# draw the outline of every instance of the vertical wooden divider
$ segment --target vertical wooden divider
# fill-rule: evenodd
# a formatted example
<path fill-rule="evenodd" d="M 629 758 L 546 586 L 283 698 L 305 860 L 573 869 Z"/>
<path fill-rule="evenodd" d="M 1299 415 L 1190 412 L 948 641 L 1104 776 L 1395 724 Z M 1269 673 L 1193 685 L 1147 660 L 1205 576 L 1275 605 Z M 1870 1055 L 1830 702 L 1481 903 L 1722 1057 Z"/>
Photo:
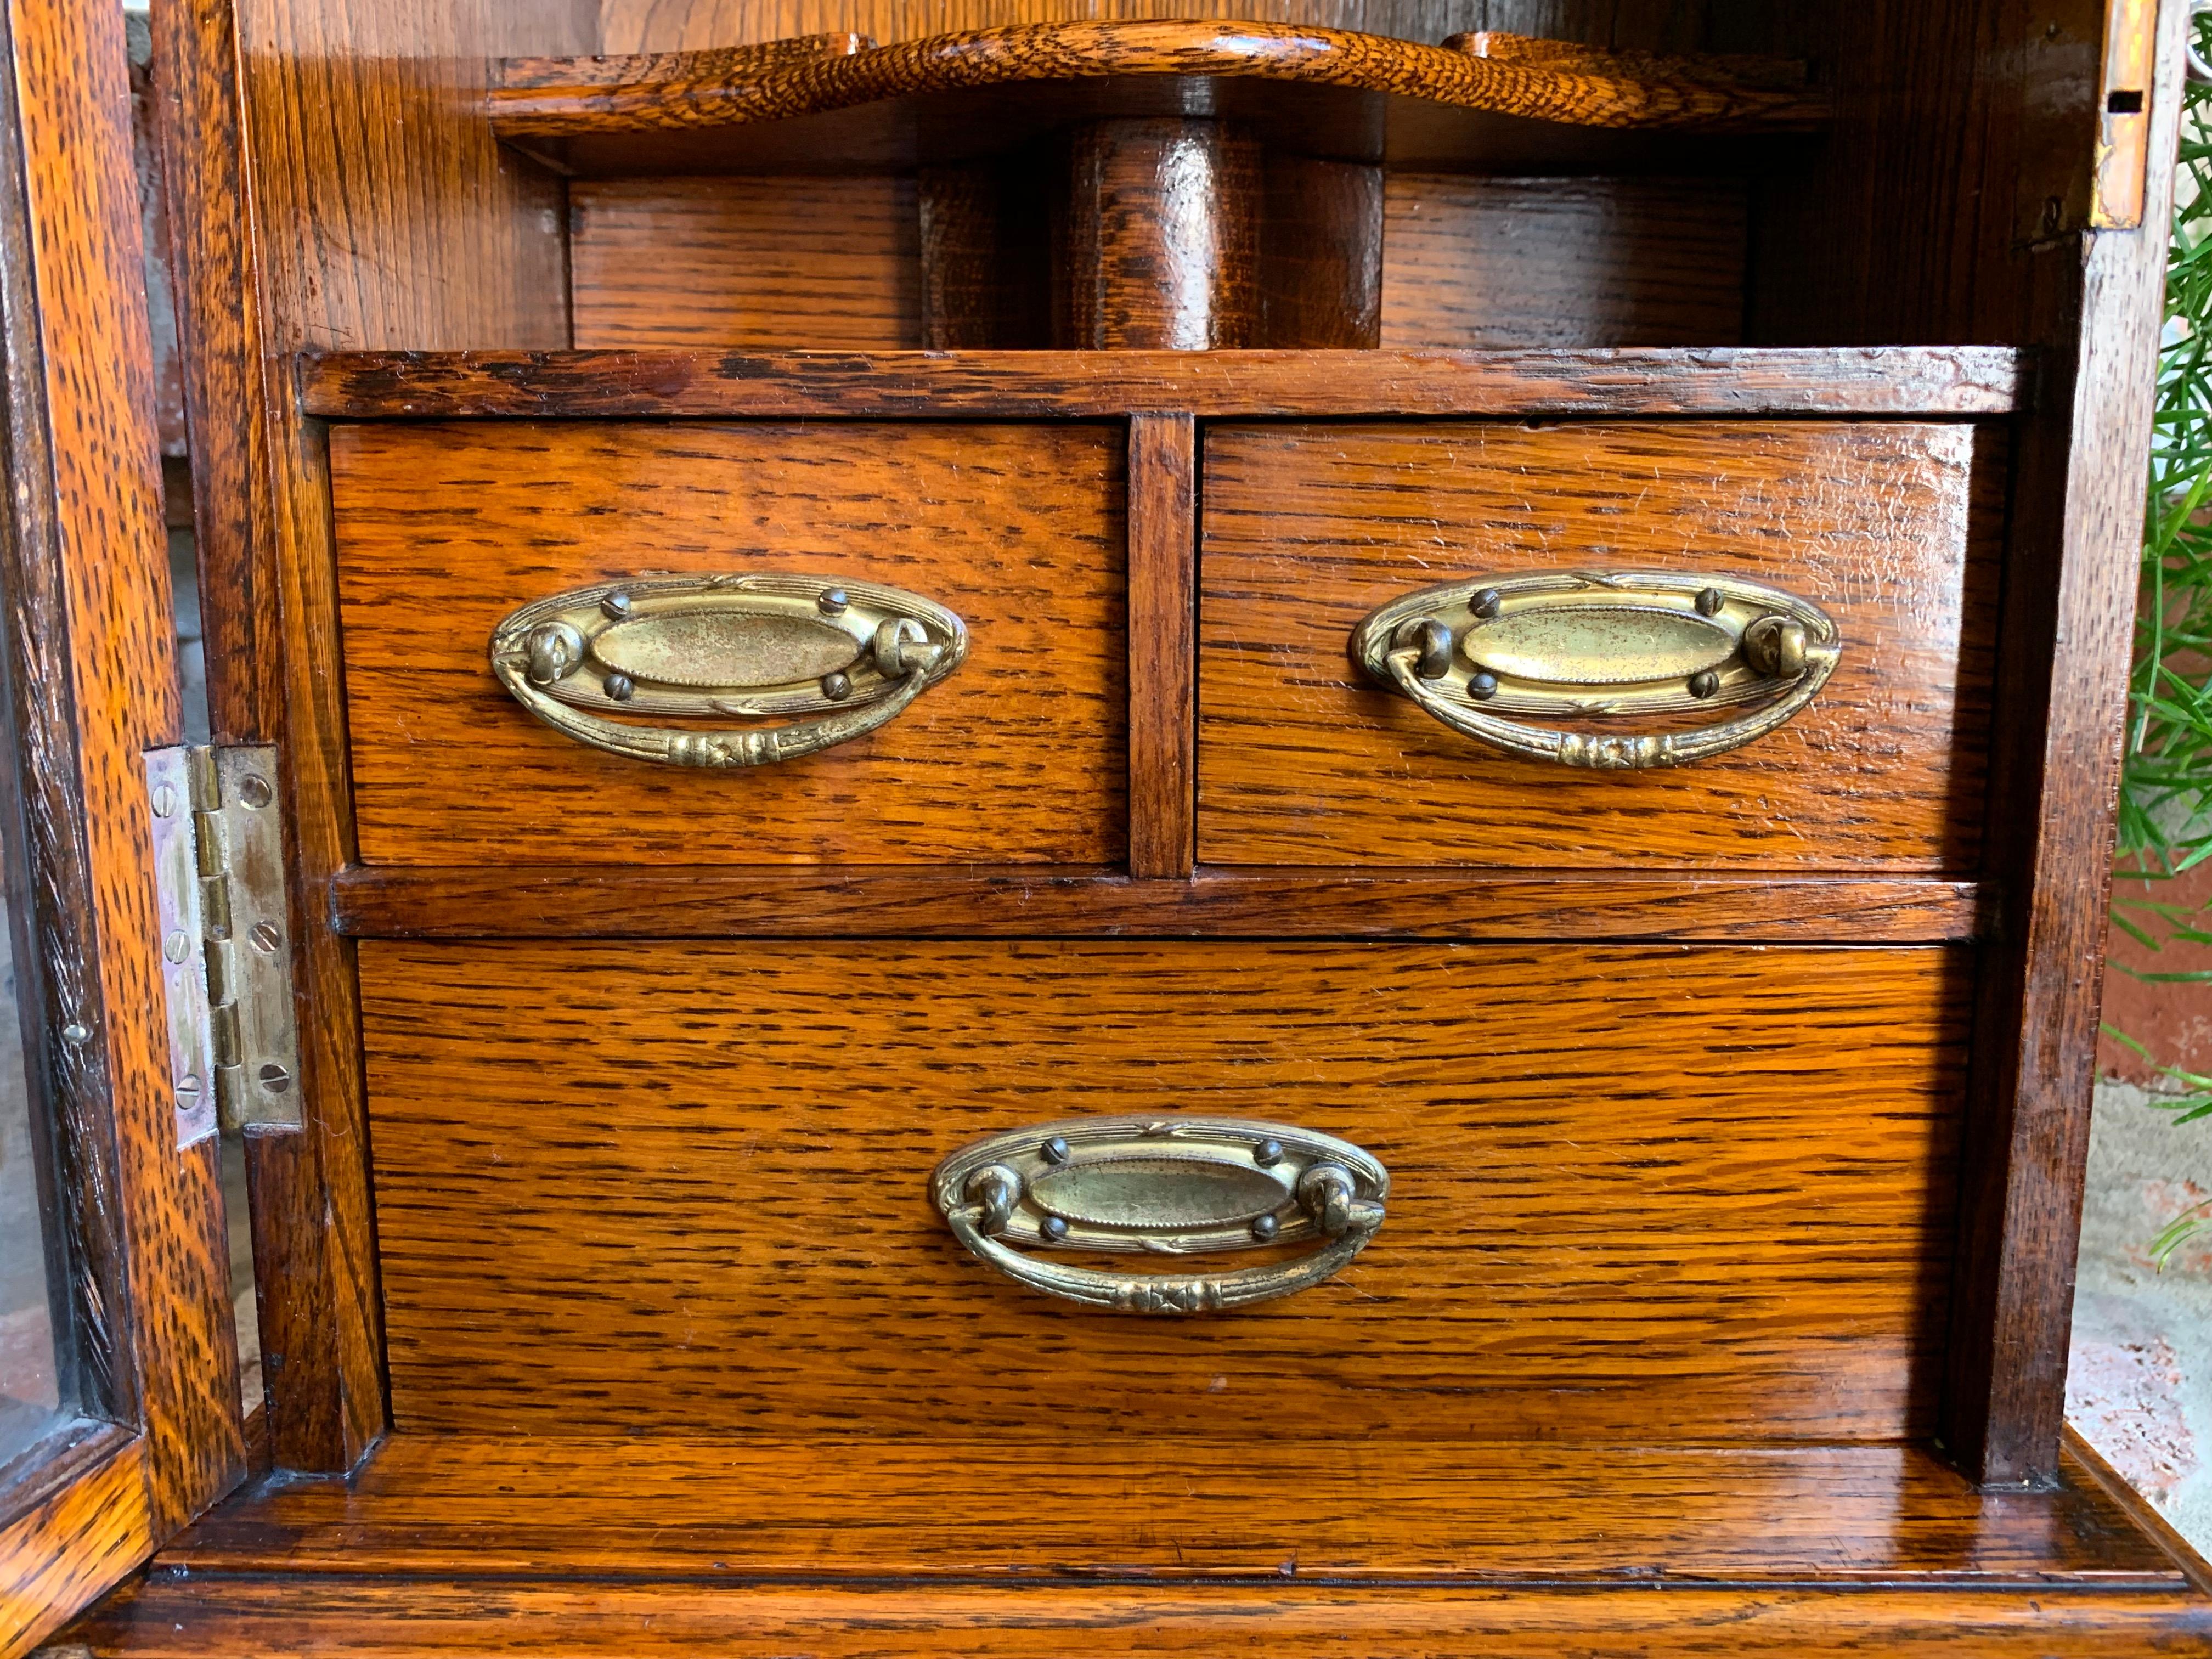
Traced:
<path fill-rule="evenodd" d="M 1146 878 L 1187 878 L 1194 868 L 1195 844 L 1195 686 L 1197 481 L 1195 420 L 1189 413 L 1139 413 L 1130 417 L 1127 462 L 1127 574 L 1129 693 L 1129 864 L 1132 875 Z"/>

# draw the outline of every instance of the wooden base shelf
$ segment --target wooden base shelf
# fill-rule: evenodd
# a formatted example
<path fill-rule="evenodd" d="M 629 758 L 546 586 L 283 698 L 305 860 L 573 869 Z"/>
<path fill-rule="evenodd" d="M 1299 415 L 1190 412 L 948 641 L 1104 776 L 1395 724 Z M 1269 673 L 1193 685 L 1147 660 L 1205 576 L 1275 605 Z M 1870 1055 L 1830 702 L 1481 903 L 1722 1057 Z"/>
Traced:
<path fill-rule="evenodd" d="M 2212 1601 L 2191 1588 L 2185 1565 L 2139 1528 L 2076 1456 L 2051 1492 L 1982 1492 L 1913 1446 L 1719 1448 L 1110 1440 L 1085 1444 L 465 1438 L 401 1433 L 354 1480 L 276 1479 L 222 1507 L 158 1558 L 150 1577 L 70 1633 L 94 1656 L 528 1651 L 533 1654 L 878 1653 L 1158 1654 L 1319 1644 L 1370 1655 L 1971 1652 L 1978 1655 L 2184 1654 L 2212 1639 Z"/>

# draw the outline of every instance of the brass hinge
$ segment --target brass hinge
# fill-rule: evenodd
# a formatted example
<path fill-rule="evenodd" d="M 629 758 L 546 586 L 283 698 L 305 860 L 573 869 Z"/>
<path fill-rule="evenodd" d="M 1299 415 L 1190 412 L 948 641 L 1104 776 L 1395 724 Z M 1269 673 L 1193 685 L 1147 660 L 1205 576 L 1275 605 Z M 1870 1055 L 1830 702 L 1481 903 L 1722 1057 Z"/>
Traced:
<path fill-rule="evenodd" d="M 2099 133 L 2095 147 L 2090 225 L 2094 229 L 2134 229 L 2141 227 L 2144 215 L 2158 15 L 2157 0 L 2109 0 L 2099 94 Z"/>
<path fill-rule="evenodd" d="M 152 750 L 146 755 L 171 1064 L 180 1147 L 191 1146 L 217 1130 L 300 1122 L 297 1046 L 286 911 L 283 830 L 276 796 L 276 751 L 271 746 L 196 746 Z"/>

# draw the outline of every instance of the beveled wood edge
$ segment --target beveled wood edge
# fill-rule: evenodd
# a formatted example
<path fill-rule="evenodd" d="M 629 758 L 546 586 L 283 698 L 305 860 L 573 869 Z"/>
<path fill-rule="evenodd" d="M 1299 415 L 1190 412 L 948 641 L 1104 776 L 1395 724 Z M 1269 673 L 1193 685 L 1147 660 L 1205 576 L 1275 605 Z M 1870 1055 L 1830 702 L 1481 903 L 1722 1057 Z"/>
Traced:
<path fill-rule="evenodd" d="M 2062 1455 L 2078 1463 L 2085 1476 L 2119 1508 L 2135 1526 L 2174 1560 L 2181 1575 L 2197 1590 L 2212 1597 L 2212 1565 L 2171 1522 L 2124 1480 L 2075 1425 L 2069 1422 L 2062 1431 Z"/>
<path fill-rule="evenodd" d="M 1349 30 L 1232 20 L 1112 20 L 1019 23 L 840 51 L 850 36 L 817 36 L 737 51 L 605 58 L 507 59 L 486 102 L 493 131 L 502 139 L 727 128 L 816 114 L 922 94 L 1073 80 L 1152 76 L 1254 79 L 1391 95 L 1453 107 L 1576 126 L 1721 132 L 1817 131 L 1831 119 L 1828 100 L 1818 88 L 1736 74 L 1726 63 L 1584 51 L 1566 54 L 1514 51 L 1498 33 L 1456 37 L 1442 46 Z"/>
<path fill-rule="evenodd" d="M 295 359 L 303 410 L 311 416 L 349 419 L 702 417 L 961 419 L 1121 416 L 1144 411 L 1184 412 L 1200 418 L 1359 416 L 1843 416 L 1973 418 L 2012 415 L 2030 404 L 2033 354 L 2006 347 L 1847 347 L 1405 352 L 1380 350 L 726 352 L 710 350 L 385 352 L 304 354 Z"/>
<path fill-rule="evenodd" d="M 1201 868 L 1188 880 L 1136 878 L 1120 870 L 1042 866 L 765 868 L 733 866 L 354 866 L 339 872 L 329 884 L 331 924 L 339 935 L 358 939 L 447 939 L 1038 937 L 1190 937 L 1646 943 L 1936 945 L 1971 942 L 1986 936 L 1996 895 L 1985 883 L 1929 877 L 1656 875 L 1474 871 L 1357 873 L 1310 868 Z"/>

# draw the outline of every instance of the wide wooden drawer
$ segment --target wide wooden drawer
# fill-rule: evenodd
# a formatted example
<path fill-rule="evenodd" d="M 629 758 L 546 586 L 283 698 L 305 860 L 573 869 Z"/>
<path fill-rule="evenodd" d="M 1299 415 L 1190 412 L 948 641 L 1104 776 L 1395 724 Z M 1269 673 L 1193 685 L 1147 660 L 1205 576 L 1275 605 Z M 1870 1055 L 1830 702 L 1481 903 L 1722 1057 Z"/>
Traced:
<path fill-rule="evenodd" d="M 1929 1431 L 1950 1249 L 1971 958 L 1955 948 L 1481 946 L 1206 942 L 765 942 L 453 945 L 365 941 L 359 957 L 392 1409 L 402 1430 L 1054 1435 L 1075 1443 L 1097 1432 L 1664 1440 L 1892 1437 Z M 963 1253 L 928 1202 L 925 1178 L 938 1159 L 980 1136 L 1053 1119 L 1126 1112 L 1265 1118 L 1352 1139 L 1389 1168 L 1389 1217 L 1367 1250 L 1331 1281 L 1254 1308 L 1178 1319 L 1098 1311 L 1024 1290 Z"/>
<path fill-rule="evenodd" d="M 1966 424 L 1687 422 L 1663 423 L 1224 426 L 1209 432 L 1205 451 L 1198 838 L 1200 861 L 1228 865 L 1476 865 L 1972 871 L 1979 853 L 1998 570 L 2002 434 Z M 1584 770 L 1510 756 L 1451 730 L 1352 662 L 1347 642 L 1364 615 L 1414 589 L 1481 577 L 1580 571 L 1678 573 L 1745 578 L 1811 601 L 1836 622 L 1844 644 L 1834 675 L 1794 720 L 1741 749 L 1690 765 L 1652 770 Z M 1589 721 L 1613 732 L 1708 724 L 1702 719 Z"/>
<path fill-rule="evenodd" d="M 485 423 L 333 428 L 331 456 L 351 762 L 361 860 L 373 865 L 501 862 L 1114 862 L 1125 848 L 1126 748 L 1122 442 L 1109 426 Z M 879 583 L 937 601 L 968 626 L 968 659 L 890 722 L 860 739 L 799 761 L 735 770 L 695 770 L 603 753 L 543 726 L 501 687 L 487 661 L 494 627 L 519 605 L 598 581 L 653 570 L 688 574 L 784 573 Z"/>

